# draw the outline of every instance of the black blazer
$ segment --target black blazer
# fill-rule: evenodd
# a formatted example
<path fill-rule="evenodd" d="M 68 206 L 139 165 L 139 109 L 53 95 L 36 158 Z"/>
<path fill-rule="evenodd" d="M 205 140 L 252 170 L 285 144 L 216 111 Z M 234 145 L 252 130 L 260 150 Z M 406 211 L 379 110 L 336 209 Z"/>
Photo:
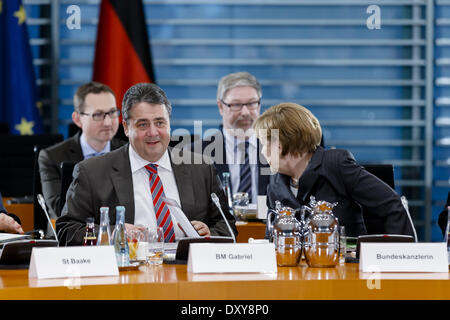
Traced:
<path fill-rule="evenodd" d="M 223 132 L 223 127 L 222 125 L 219 127 L 220 131 L 210 137 L 211 140 L 203 140 L 197 141 L 191 144 L 190 151 L 198 153 L 202 152 L 203 153 L 208 146 L 212 147 L 216 142 L 221 148 L 222 154 L 216 154 L 216 149 L 212 149 L 211 153 L 211 157 L 214 165 L 217 171 L 218 175 L 222 182 L 224 172 L 230 172 L 229 166 L 226 162 L 226 155 L 225 138 Z M 267 187 L 269 183 L 270 177 L 270 168 L 264 157 L 261 153 L 259 139 L 258 141 L 257 155 L 258 163 L 258 167 L 257 171 L 258 173 L 258 195 L 266 195 L 267 191 Z"/>
<path fill-rule="evenodd" d="M 449 205 L 450 207 L 450 193 L 449 191 L 447 201 L 442 212 L 440 214 L 438 219 L 438 223 L 442 231 L 443 235 L 444 237 L 445 235 L 446 228 L 447 226 L 448 213 L 447 209 Z"/>
<path fill-rule="evenodd" d="M 61 215 L 56 222 L 56 228 L 61 245 L 80 245 L 83 239 L 87 217 L 94 217 L 96 225 L 100 224 L 100 207 L 105 206 L 110 207 L 110 218 L 111 224 L 115 224 L 115 206 L 120 205 L 125 206 L 125 223 L 134 224 L 135 212 L 134 195 L 131 168 L 129 157 L 129 144 L 101 156 L 81 161 L 75 166 L 73 176 L 74 178 L 67 192 L 67 200 Z M 214 192 L 218 196 L 224 212 L 235 234 L 237 234 L 234 217 L 229 212 L 224 193 L 221 189 L 216 177 L 216 171 L 212 165 L 202 164 L 187 164 L 181 163 L 175 158 L 180 152 L 177 148 L 173 157 L 170 149 L 169 153 L 181 203 L 181 208 L 190 221 L 197 220 L 206 223 L 210 229 L 212 235 L 230 236 L 227 226 L 210 196 Z"/>
<path fill-rule="evenodd" d="M 60 166 L 62 162 L 70 162 L 77 163 L 83 160 L 83 155 L 80 142 L 80 131 L 78 133 L 62 142 L 49 147 L 40 151 L 38 161 L 43 195 L 49 209 L 49 213 L 52 218 L 58 217 L 65 200 L 60 198 L 62 174 L 61 168 Z M 116 138 L 111 139 L 111 151 L 123 146 L 126 142 Z"/>
<path fill-rule="evenodd" d="M 290 190 L 290 177 L 279 173 L 273 176 L 268 187 L 267 202 L 269 209 L 275 209 L 275 201 L 279 200 L 283 205 L 298 209 L 303 205 L 309 205 L 310 196 L 314 195 L 318 201 L 322 200 L 338 203 L 333 212 L 339 220 L 340 224 L 346 227 L 347 236 L 357 236 L 367 233 L 362 214 L 362 208 L 370 214 L 382 218 L 385 222 L 385 231 L 389 234 L 401 234 L 414 236 L 413 228 L 397 193 L 382 181 L 357 164 L 351 153 L 345 150 L 333 149 L 328 151 L 319 146 L 299 180 L 299 191 L 296 198 Z"/>

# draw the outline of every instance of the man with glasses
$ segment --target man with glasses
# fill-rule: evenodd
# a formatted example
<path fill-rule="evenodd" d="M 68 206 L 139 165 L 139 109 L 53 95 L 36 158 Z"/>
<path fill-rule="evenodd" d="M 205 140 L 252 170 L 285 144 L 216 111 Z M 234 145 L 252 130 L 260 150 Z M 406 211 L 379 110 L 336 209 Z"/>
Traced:
<path fill-rule="evenodd" d="M 260 149 L 257 139 L 253 133 L 252 126 L 260 114 L 262 92 L 260 84 L 254 76 L 247 72 L 238 72 L 226 75 L 219 82 L 217 90 L 217 105 L 222 118 L 222 124 L 218 133 L 195 143 L 191 146 L 192 151 L 197 152 L 211 150 L 211 154 L 206 154 L 213 159 L 219 177 L 223 180 L 223 173 L 228 172 L 230 176 L 232 193 L 241 192 L 248 192 L 250 203 L 257 203 L 257 196 L 266 194 L 270 171 L 264 157 L 260 153 Z"/>
<path fill-rule="evenodd" d="M 114 138 L 118 130 L 120 110 L 117 107 L 114 92 L 107 86 L 97 82 L 89 82 L 79 87 L 74 96 L 74 111 L 72 114 L 72 121 L 82 130 L 72 137 L 60 143 L 42 150 L 39 154 L 39 168 L 43 193 L 46 203 L 49 208 L 49 212 L 52 218 L 57 218 L 66 199 L 60 199 L 62 172 L 60 167 L 62 162 L 69 162 L 76 163 L 85 159 L 101 155 L 118 148 L 127 142 Z"/>

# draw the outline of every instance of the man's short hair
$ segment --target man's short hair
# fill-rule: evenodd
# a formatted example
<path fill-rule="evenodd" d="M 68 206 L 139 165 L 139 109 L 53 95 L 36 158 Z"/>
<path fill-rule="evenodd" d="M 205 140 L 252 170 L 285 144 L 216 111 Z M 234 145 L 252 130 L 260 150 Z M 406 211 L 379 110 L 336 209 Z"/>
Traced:
<path fill-rule="evenodd" d="M 231 73 L 221 78 L 218 84 L 217 95 L 217 100 L 222 101 L 225 97 L 228 91 L 233 88 L 237 87 L 246 86 L 253 87 L 257 92 L 259 98 L 263 97 L 262 96 L 262 92 L 260 84 L 254 76 L 247 72 L 239 72 L 235 73 Z"/>
<path fill-rule="evenodd" d="M 151 83 L 139 83 L 134 85 L 128 89 L 123 98 L 122 105 L 122 114 L 123 118 L 128 124 L 128 121 L 131 117 L 131 110 L 135 105 L 139 103 L 144 102 L 151 104 L 160 104 L 165 106 L 170 118 L 171 115 L 172 107 L 170 102 L 167 97 L 165 92 L 161 88 L 155 84 Z"/>
<path fill-rule="evenodd" d="M 95 94 L 104 93 L 110 93 L 115 97 L 114 93 L 110 87 L 104 84 L 97 82 L 92 81 L 84 84 L 78 88 L 75 94 L 73 99 L 74 105 L 74 111 L 77 112 L 83 112 L 85 109 L 84 103 L 87 95 L 91 93 Z"/>
<path fill-rule="evenodd" d="M 294 103 L 281 103 L 266 110 L 255 122 L 254 127 L 256 135 L 260 138 L 264 135 L 267 141 L 271 141 L 273 130 L 279 129 L 277 132 L 282 150 L 280 155 L 284 156 L 288 154 L 297 155 L 305 153 L 313 153 L 321 143 L 322 132 L 320 124 L 317 118 L 313 115 L 311 111 L 304 107 Z M 265 129 L 265 132 L 260 129 Z"/>

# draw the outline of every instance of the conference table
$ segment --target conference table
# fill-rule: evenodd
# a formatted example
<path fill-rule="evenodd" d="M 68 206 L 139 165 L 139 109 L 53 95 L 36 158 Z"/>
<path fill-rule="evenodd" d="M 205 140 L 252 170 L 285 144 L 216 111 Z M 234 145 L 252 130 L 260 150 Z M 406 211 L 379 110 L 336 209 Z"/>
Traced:
<path fill-rule="evenodd" d="M 359 272 L 357 263 L 348 263 L 339 265 L 334 268 L 310 268 L 303 261 L 298 267 L 278 267 L 277 273 L 271 274 L 246 273 L 222 274 L 195 274 L 187 272 L 187 266 L 183 264 L 164 264 L 160 266 L 141 265 L 138 270 L 120 272 L 119 276 L 48 279 L 28 278 L 28 269 L 16 270 L 0 270 L 0 299 L 79 300 L 248 300 L 395 300 L 399 299 L 404 300 L 450 300 L 450 279 L 448 273 L 363 273 Z"/>

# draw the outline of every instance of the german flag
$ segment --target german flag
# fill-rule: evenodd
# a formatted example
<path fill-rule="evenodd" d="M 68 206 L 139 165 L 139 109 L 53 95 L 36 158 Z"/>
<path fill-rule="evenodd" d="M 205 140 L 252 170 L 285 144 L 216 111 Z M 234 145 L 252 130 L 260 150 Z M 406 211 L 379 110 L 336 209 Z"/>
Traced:
<path fill-rule="evenodd" d="M 155 82 L 153 71 L 151 54 L 148 37 L 142 0 L 102 0 L 99 19 L 93 75 L 93 80 L 106 84 L 115 92 L 118 106 L 121 106 L 122 99 L 124 94 L 128 88 L 137 83 L 144 82 Z"/>

